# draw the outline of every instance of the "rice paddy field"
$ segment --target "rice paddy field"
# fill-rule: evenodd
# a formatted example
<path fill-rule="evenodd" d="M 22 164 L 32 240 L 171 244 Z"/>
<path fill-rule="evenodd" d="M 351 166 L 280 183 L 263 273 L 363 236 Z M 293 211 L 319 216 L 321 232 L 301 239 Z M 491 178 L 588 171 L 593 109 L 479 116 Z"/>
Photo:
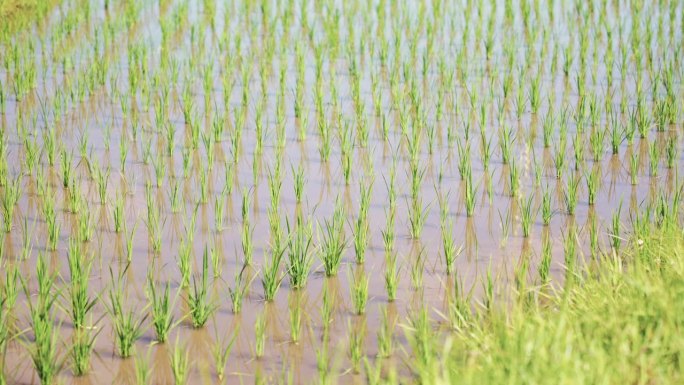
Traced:
<path fill-rule="evenodd" d="M 667 384 L 684 382 L 684 252 L 681 201 L 684 3 L 678 0 L 496 0 L 419 1 L 263 0 L 72 0 L 39 2 L 8 0 L 0 3 L 0 359 L 0 384 L 312 384 L 519 384 Z"/>

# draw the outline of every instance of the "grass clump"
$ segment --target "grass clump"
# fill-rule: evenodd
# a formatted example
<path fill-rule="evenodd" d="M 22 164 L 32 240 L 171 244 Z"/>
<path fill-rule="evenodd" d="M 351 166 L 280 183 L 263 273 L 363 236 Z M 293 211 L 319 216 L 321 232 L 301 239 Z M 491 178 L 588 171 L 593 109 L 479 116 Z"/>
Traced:
<path fill-rule="evenodd" d="M 602 263 L 590 276 L 579 276 L 577 283 L 562 293 L 525 307 L 489 311 L 486 323 L 470 323 L 456 333 L 432 338 L 420 338 L 416 321 L 410 324 L 409 335 L 414 350 L 413 371 L 421 383 L 557 383 L 676 383 L 683 380 L 679 365 L 684 343 L 678 330 L 684 322 L 684 246 L 681 226 L 664 226 L 660 228 L 649 227 L 642 237 L 633 240 L 628 252 L 603 256 Z"/>

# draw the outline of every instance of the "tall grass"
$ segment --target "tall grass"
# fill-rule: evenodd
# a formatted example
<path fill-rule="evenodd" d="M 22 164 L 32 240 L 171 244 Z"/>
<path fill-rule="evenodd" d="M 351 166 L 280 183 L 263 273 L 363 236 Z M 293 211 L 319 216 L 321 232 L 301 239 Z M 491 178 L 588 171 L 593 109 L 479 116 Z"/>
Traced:
<path fill-rule="evenodd" d="M 676 234 L 679 230 L 675 227 L 671 229 L 650 229 L 648 237 L 643 238 L 639 248 L 611 257 L 600 268 L 600 276 L 588 276 L 561 296 L 550 296 L 550 304 L 534 305 L 530 308 L 502 309 L 488 316 L 490 322 L 484 327 L 468 327 L 468 333 L 451 334 L 429 339 L 426 345 L 429 365 L 423 367 L 419 358 L 410 371 L 421 381 L 451 383 L 458 380 L 467 383 L 495 383 L 503 380 L 533 378 L 535 382 L 544 382 L 549 379 L 574 382 L 578 381 L 574 367 L 577 362 L 586 362 L 586 367 L 579 381 L 586 384 L 605 379 L 611 382 L 637 382 L 645 373 L 635 363 L 646 358 L 661 379 L 678 378 L 675 362 L 661 359 L 661 354 L 669 355 L 678 350 L 674 329 L 664 325 L 661 317 L 681 318 L 678 310 L 683 304 L 676 292 L 681 285 L 681 270 L 682 242 Z M 625 309 L 646 309 L 658 318 L 645 318 L 638 312 L 621 312 Z M 626 341 L 635 345 L 629 349 L 637 355 L 620 355 Z M 537 346 L 527 358 L 520 355 L 530 343 Z M 479 354 L 463 356 L 462 351 L 466 346 Z M 637 331 L 642 328 L 653 331 L 650 336 Z M 644 295 L 645 290 L 659 295 L 654 297 Z M 665 268 L 660 258 L 666 258 L 669 262 Z M 558 361 L 558 356 L 568 354 L 568 358 Z M 485 347 L 478 341 L 489 341 Z"/>

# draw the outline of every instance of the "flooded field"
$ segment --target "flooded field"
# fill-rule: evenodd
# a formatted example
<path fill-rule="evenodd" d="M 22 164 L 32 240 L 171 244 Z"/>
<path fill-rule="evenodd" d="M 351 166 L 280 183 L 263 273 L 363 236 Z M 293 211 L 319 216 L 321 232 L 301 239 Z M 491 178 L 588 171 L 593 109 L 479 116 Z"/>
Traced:
<path fill-rule="evenodd" d="M 0 262 L 2 384 L 344 383 L 413 382 L 416 345 L 409 342 L 422 321 L 434 332 L 457 333 L 462 323 L 493 307 L 506 307 L 520 300 L 541 301 L 581 278 L 626 244 L 637 226 L 681 214 L 675 209 L 680 199 L 683 11 L 680 1 L 482 1 L 223 1 L 207 0 L 112 1 L 66 0 L 23 30 L 2 29 L 0 84 L 0 197 L 3 238 Z"/>

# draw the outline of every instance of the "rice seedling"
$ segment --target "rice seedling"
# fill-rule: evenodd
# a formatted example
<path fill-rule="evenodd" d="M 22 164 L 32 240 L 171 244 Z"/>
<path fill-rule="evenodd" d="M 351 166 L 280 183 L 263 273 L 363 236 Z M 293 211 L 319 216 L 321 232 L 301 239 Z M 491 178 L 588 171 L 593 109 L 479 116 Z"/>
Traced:
<path fill-rule="evenodd" d="M 425 255 L 425 249 L 421 248 L 418 252 L 411 266 L 410 275 L 412 284 L 414 289 L 420 289 L 423 287 L 423 283 L 424 271 L 426 262 Z"/>
<path fill-rule="evenodd" d="M 264 261 L 264 265 L 262 268 L 262 285 L 264 292 L 264 299 L 268 302 L 273 301 L 278 290 L 285 276 L 285 273 L 281 272 L 281 263 L 285 248 L 281 247 L 272 247 L 270 253 L 270 258 Z"/>
<path fill-rule="evenodd" d="M 554 152 L 553 162 L 555 170 L 556 179 L 561 179 L 563 170 L 565 166 L 565 145 L 560 144 L 555 147 Z"/>
<path fill-rule="evenodd" d="M 541 210 L 542 214 L 542 222 L 544 226 L 549 226 L 553 213 L 551 206 L 551 197 L 550 192 L 548 186 L 543 190 Z"/>
<path fill-rule="evenodd" d="M 182 385 L 188 383 L 189 366 L 190 364 L 189 351 L 179 343 L 178 338 L 173 349 L 170 353 L 170 361 L 174 382 L 174 384 L 178 385 Z"/>
<path fill-rule="evenodd" d="M 209 297 L 208 276 L 208 253 L 204 253 L 202 260 L 202 269 L 200 279 L 193 275 L 193 281 L 192 290 L 189 291 L 187 300 L 189 311 L 189 317 L 194 328 L 202 328 L 214 313 L 218 307 Z"/>
<path fill-rule="evenodd" d="M 96 338 L 97 338 L 98 333 L 93 334 L 87 329 L 81 329 L 75 331 L 72 337 L 73 341 L 71 347 L 70 352 L 72 363 L 73 372 L 75 376 L 81 376 L 87 373 L 90 369 L 90 361 Z"/>
<path fill-rule="evenodd" d="M 442 247 L 447 276 L 453 271 L 453 265 L 457 256 L 460 255 L 463 250 L 463 246 L 457 246 L 454 238 L 453 221 L 448 217 L 448 213 L 446 210 L 446 203 L 443 203 L 444 209 L 441 210 L 440 221 L 440 227 L 442 239 Z"/>
<path fill-rule="evenodd" d="M 542 252 L 541 259 L 540 263 L 538 267 L 538 273 L 542 284 L 547 284 L 550 279 L 550 270 L 552 255 L 552 249 L 551 238 L 547 236 L 543 238 L 542 243 Z"/>
<path fill-rule="evenodd" d="M 530 105 L 533 114 L 536 114 L 538 110 L 541 103 L 541 91 L 540 82 L 541 74 L 539 74 L 533 78 L 530 87 L 529 97 Z"/>
<path fill-rule="evenodd" d="M 87 206 L 87 204 L 84 204 L 85 208 L 84 210 L 80 210 L 80 213 L 78 217 L 78 233 L 77 231 L 79 241 L 84 243 L 88 242 L 92 239 L 95 229 L 94 220 L 93 216 Z"/>
<path fill-rule="evenodd" d="M 312 242 L 312 226 L 310 222 L 306 223 L 301 217 L 297 217 L 293 230 L 290 230 L 289 221 L 287 227 L 290 234 L 288 245 L 288 258 L 286 266 L 286 270 L 290 279 L 290 285 L 292 289 L 300 289 L 305 287 L 308 280 L 309 273 L 313 263 L 312 251 L 313 247 Z"/>
<path fill-rule="evenodd" d="M 354 246 L 356 261 L 358 264 L 362 264 L 365 260 L 365 251 L 368 244 L 369 225 L 367 217 L 370 204 L 370 200 L 372 188 L 372 183 L 367 187 L 362 184 L 360 186 L 360 194 L 361 198 L 359 212 L 353 226 Z"/>
<path fill-rule="evenodd" d="M 549 148 L 551 144 L 551 141 L 554 128 L 554 114 L 552 108 L 549 108 L 546 115 L 542 121 L 543 135 L 543 144 L 544 148 Z"/>
<path fill-rule="evenodd" d="M 135 309 L 125 307 L 124 292 L 124 276 L 126 269 L 119 274 L 116 278 L 113 272 L 110 268 L 111 285 L 107 291 L 108 301 L 105 305 L 106 310 L 111 319 L 112 326 L 114 331 L 114 343 L 121 358 L 129 358 L 133 352 L 135 343 L 144 334 L 144 323 L 149 315 L 139 315 L 139 311 Z"/>
<path fill-rule="evenodd" d="M 70 317 L 75 329 L 81 330 L 86 328 L 86 319 L 96 303 L 96 299 L 91 297 L 89 293 L 89 282 L 92 265 L 92 258 L 86 255 L 82 249 L 81 245 L 73 240 L 69 241 L 69 250 L 67 255 L 70 278 L 70 284 L 67 290 L 70 301 Z M 85 334 L 77 337 L 86 339 L 78 341 L 83 344 L 89 339 Z"/>
<path fill-rule="evenodd" d="M 584 145 L 582 137 L 582 132 L 578 131 L 577 130 L 576 135 L 573 139 L 573 150 L 575 162 L 575 171 L 579 171 L 584 162 Z"/>
<path fill-rule="evenodd" d="M 136 384 L 141 385 L 148 384 L 151 377 L 151 369 L 149 365 L 150 357 L 150 350 L 148 350 L 148 354 L 144 357 L 139 353 L 136 354 L 134 358 L 135 374 Z"/>
<path fill-rule="evenodd" d="M 54 125 L 50 125 L 47 130 L 43 134 L 43 148 L 46 152 L 49 167 L 55 166 L 55 161 L 57 150 L 57 134 Z"/>
<path fill-rule="evenodd" d="M 322 161 L 326 163 L 329 159 L 331 151 L 331 146 L 330 131 L 328 126 L 328 122 L 326 122 L 324 118 L 320 118 L 318 123 L 320 134 L 320 138 L 321 138 L 320 142 L 319 153 Z"/>
<path fill-rule="evenodd" d="M 215 369 L 217 378 L 221 381 L 223 381 L 225 374 L 225 369 L 227 365 L 230 354 L 232 350 L 238 334 L 236 329 L 231 338 L 227 341 L 222 342 L 217 340 L 213 345 L 212 350 L 212 355 L 214 359 Z"/>
<path fill-rule="evenodd" d="M 188 179 L 190 175 L 190 171 L 192 167 L 192 162 L 191 153 L 190 149 L 186 148 L 184 148 L 181 153 L 182 155 L 182 170 L 183 178 L 187 180 Z"/>
<path fill-rule="evenodd" d="M 638 153 L 634 152 L 630 155 L 629 165 L 630 181 L 632 186 L 633 186 L 637 185 L 638 181 L 639 161 L 639 157 Z"/>
<path fill-rule="evenodd" d="M 381 308 L 381 325 L 377 332 L 378 353 L 378 357 L 383 358 L 391 357 L 395 349 L 394 336 L 395 322 L 388 314 L 386 308 Z"/>
<path fill-rule="evenodd" d="M 588 204 L 592 206 L 595 202 L 596 197 L 599 187 L 600 180 L 601 176 L 599 167 L 593 167 L 590 173 L 584 173 L 584 175 L 587 187 L 588 195 Z"/>
<path fill-rule="evenodd" d="M 513 272 L 513 281 L 517 303 L 523 307 L 529 307 L 534 299 L 533 294 L 528 287 L 528 273 L 530 261 L 530 255 L 525 250 L 520 256 L 519 261 Z"/>
<path fill-rule="evenodd" d="M 396 295 L 400 277 L 399 276 L 400 270 L 397 264 L 397 255 L 393 253 L 387 255 L 385 263 L 385 269 L 384 276 L 386 293 L 387 291 L 388 302 L 392 302 L 396 299 Z"/>
<path fill-rule="evenodd" d="M 501 246 L 505 245 L 506 242 L 510 233 L 511 219 L 511 210 L 506 210 L 505 216 L 499 209 L 498 211 L 499 221 L 501 229 Z"/>
<path fill-rule="evenodd" d="M 235 281 L 234 288 L 229 288 L 229 296 L 231 300 L 232 308 L 234 314 L 237 314 L 241 312 L 243 302 L 251 284 L 252 278 L 245 277 L 245 267 L 243 264 L 243 268 L 238 272 L 236 272 L 234 280 Z"/>
<path fill-rule="evenodd" d="M 112 217 L 114 222 L 114 232 L 119 233 L 123 230 L 125 220 L 124 211 L 124 198 L 122 194 L 117 194 L 116 198 L 114 201 L 114 205 L 112 213 Z"/>
<path fill-rule="evenodd" d="M 212 171 L 215 160 L 215 140 L 213 135 L 208 135 L 202 134 L 202 140 L 205 148 L 205 152 L 207 160 L 207 167 L 208 171 Z M 167 147 L 167 155 L 170 155 L 172 150 L 172 144 L 171 146 L 172 141 L 168 141 L 170 147 Z"/>
<path fill-rule="evenodd" d="M 389 211 L 386 211 L 386 225 L 384 230 L 381 230 L 381 232 L 385 254 L 390 254 L 394 250 L 395 236 L 395 210 L 391 208 L 391 205 Z"/>
<path fill-rule="evenodd" d="M 594 129 L 590 136 L 590 145 L 594 162 L 597 162 L 601 160 L 603 154 L 604 148 L 605 139 L 606 131 L 598 129 Z"/>
<path fill-rule="evenodd" d="M 649 164 L 650 176 L 655 177 L 658 175 L 658 167 L 660 159 L 660 150 L 659 145 L 656 141 L 649 143 L 648 149 L 649 159 Z"/>
<path fill-rule="evenodd" d="M 280 195 L 282 184 L 282 178 L 280 172 L 280 164 L 278 160 L 274 168 L 274 172 L 269 172 L 268 181 L 269 192 L 270 202 L 270 209 L 276 212 L 280 203 Z"/>
<path fill-rule="evenodd" d="M 564 243 L 564 254 L 565 270 L 566 274 L 565 279 L 566 287 L 572 286 L 576 272 L 576 265 L 577 253 L 576 249 L 577 245 L 577 229 L 573 226 L 569 226 L 567 234 L 563 237 Z"/>
<path fill-rule="evenodd" d="M 416 311 L 410 318 L 407 325 L 403 326 L 405 331 L 406 336 L 415 358 L 415 364 L 421 367 L 426 367 L 430 365 L 432 358 L 429 344 L 433 336 L 432 328 L 427 308 L 423 306 L 421 309 Z"/>
<path fill-rule="evenodd" d="M 22 248 L 19 259 L 22 261 L 28 260 L 31 254 L 33 248 L 31 239 L 35 229 L 36 224 L 34 223 L 33 227 L 29 227 L 28 223 L 28 219 L 25 218 L 22 224 Z M 2 252 L 0 255 L 4 254 L 4 245 L 0 247 Z"/>
<path fill-rule="evenodd" d="M 518 167 L 515 161 L 512 158 L 509 162 L 509 170 L 508 174 L 509 178 L 509 193 L 510 197 L 517 197 L 518 195 L 520 184 L 520 172 Z"/>
<path fill-rule="evenodd" d="M 301 203 L 304 191 L 306 181 L 304 173 L 304 168 L 301 162 L 296 171 L 293 165 L 292 167 L 291 165 L 294 182 L 294 190 L 295 198 L 297 203 Z"/>
<path fill-rule="evenodd" d="M 503 126 L 499 132 L 499 142 L 502 159 L 503 164 L 508 164 L 512 157 L 512 147 L 516 139 L 513 134 L 512 128 L 508 126 Z"/>
<path fill-rule="evenodd" d="M 646 138 L 647 134 L 651 127 L 651 118 L 645 108 L 644 104 L 639 104 L 636 109 L 636 126 L 641 138 Z"/>
<path fill-rule="evenodd" d="M 518 84 L 516 95 L 515 103 L 516 111 L 516 117 L 519 118 L 521 117 L 525 110 L 526 98 L 524 91 L 524 86 L 523 88 L 521 84 Z"/>
<path fill-rule="evenodd" d="M 217 232 L 221 232 L 225 229 L 224 220 L 224 214 L 226 197 L 224 192 L 215 198 L 214 207 L 215 228 Z"/>
<path fill-rule="evenodd" d="M 676 161 L 678 157 L 678 152 L 676 139 L 673 137 L 668 137 L 666 141 L 665 151 L 666 159 L 666 165 L 668 169 L 674 168 Z"/>
<path fill-rule="evenodd" d="M 0 352 L 3 356 L 3 358 L 0 362 L 0 383 L 6 384 L 5 371 L 5 358 L 7 345 L 10 339 L 11 334 L 10 332 L 9 317 L 10 309 L 6 304 L 7 300 L 4 298 L 0 298 Z"/>
<path fill-rule="evenodd" d="M 570 216 L 574 215 L 575 211 L 578 201 L 579 187 L 580 179 L 575 176 L 569 178 L 564 193 L 564 198 L 567 212 Z"/>
<path fill-rule="evenodd" d="M 62 185 L 66 188 L 71 186 L 71 181 L 74 177 L 73 172 L 74 172 L 73 165 L 74 155 L 73 153 L 69 153 L 66 149 L 62 149 L 59 156 L 60 162 L 60 167 L 62 171 Z"/>
<path fill-rule="evenodd" d="M 409 225 L 409 233 L 412 239 L 419 239 L 428 216 L 430 205 L 423 206 L 422 199 L 418 198 L 419 199 L 412 199 L 410 204 L 408 205 Z"/>
<path fill-rule="evenodd" d="M 348 276 L 350 284 L 350 296 L 351 296 L 354 313 L 358 315 L 365 314 L 366 306 L 368 300 L 369 277 L 361 270 L 354 274 L 350 269 Z"/>
<path fill-rule="evenodd" d="M 619 150 L 619 146 L 620 146 L 623 140 L 623 134 L 620 128 L 621 128 L 618 121 L 618 117 L 616 113 L 612 113 L 610 119 L 610 138 L 612 154 L 614 155 L 618 154 Z"/>
<path fill-rule="evenodd" d="M 487 313 L 491 313 L 493 305 L 494 298 L 495 284 L 494 278 L 492 274 L 491 265 L 488 268 L 486 275 L 481 281 L 484 294 L 483 296 L 482 305 Z"/>
<path fill-rule="evenodd" d="M 354 138 L 348 122 L 344 122 L 343 126 L 339 136 L 341 151 L 341 166 L 344 179 L 345 185 L 349 185 L 351 180 L 352 163 L 352 159 Z"/>
<path fill-rule="evenodd" d="M 165 343 L 172 329 L 177 323 L 174 319 L 175 298 L 171 302 L 170 293 L 170 285 L 168 281 L 161 289 L 157 282 L 149 275 L 146 289 L 146 293 L 149 303 L 151 325 L 155 332 L 156 340 L 160 343 Z"/>
<path fill-rule="evenodd" d="M 19 286 L 21 282 L 18 266 L 13 264 L 6 267 L 5 275 L 1 293 L 0 294 L 0 298 L 2 301 L 4 310 L 7 312 L 2 315 L 7 316 L 15 309 L 16 301 L 18 297 L 20 288 Z"/>
<path fill-rule="evenodd" d="M 44 201 L 43 212 L 47 226 L 47 233 L 46 248 L 52 251 L 56 250 L 57 243 L 59 239 L 60 231 L 61 226 L 57 219 L 57 215 L 55 207 L 55 199 L 54 195 L 48 195 Z"/>
<path fill-rule="evenodd" d="M 338 272 L 347 243 L 345 236 L 344 225 L 345 217 L 344 208 L 339 198 L 336 201 L 333 214 L 330 220 L 324 220 L 323 230 L 319 224 L 319 237 L 320 251 L 319 255 L 322 262 L 326 276 L 335 276 Z"/>
<path fill-rule="evenodd" d="M 123 227 L 123 231 L 125 235 L 126 259 L 129 263 L 132 259 L 134 250 L 133 247 L 134 238 L 138 224 L 137 220 L 132 227 L 131 232 L 127 231 L 127 225 L 124 221 Z"/>
<path fill-rule="evenodd" d="M 521 208 L 521 224 L 523 233 L 523 237 L 527 238 L 530 235 L 531 227 L 537 215 L 538 208 L 533 207 L 534 203 L 534 197 L 531 193 L 526 199 L 521 198 L 519 204 Z"/>
<path fill-rule="evenodd" d="M 621 237 L 621 220 L 620 222 L 622 207 L 622 201 L 618 207 L 618 208 L 613 214 L 611 221 L 611 235 L 610 233 L 611 244 L 616 253 L 620 248 L 622 240 Z"/>
<path fill-rule="evenodd" d="M 592 215 L 589 221 L 589 242 L 591 255 L 594 259 L 598 259 L 599 253 L 600 253 L 599 246 L 599 242 L 598 223 L 595 215 Z"/>
<path fill-rule="evenodd" d="M 264 355 L 266 336 L 266 321 L 262 313 L 256 317 L 255 323 L 255 354 L 257 359 L 262 358 Z"/>
<path fill-rule="evenodd" d="M 636 110 L 633 109 L 629 112 L 624 134 L 627 141 L 628 145 L 632 146 L 637 130 L 637 125 Z"/>
<path fill-rule="evenodd" d="M 19 174 L 11 183 L 5 183 L 4 193 L 2 197 L 3 216 L 5 227 L 5 232 L 11 232 L 13 215 L 15 209 L 22 194 L 21 180 L 23 175 Z M 46 215 L 46 222 L 53 217 L 53 210 L 45 211 L 50 208 L 55 206 L 50 206 L 44 207 L 44 213 L 47 213 L 51 215 Z M 51 194 L 47 200 L 48 205 L 54 202 L 54 198 Z"/>
<path fill-rule="evenodd" d="M 470 144 L 467 142 L 464 146 L 460 140 L 461 139 L 457 139 L 458 159 L 458 170 L 462 180 L 468 175 L 472 173 L 471 159 L 470 150 Z"/>
<path fill-rule="evenodd" d="M 145 224 L 147 228 L 149 245 L 155 254 L 160 254 L 162 243 L 162 230 L 165 223 L 165 218 L 163 221 L 161 217 L 162 210 L 160 206 L 151 199 L 151 192 L 148 196 L 147 207 L 147 217 L 145 221 Z"/>
<path fill-rule="evenodd" d="M 61 354 L 58 348 L 60 323 L 56 320 L 55 306 L 59 296 L 59 292 L 55 287 L 56 274 L 48 272 L 47 262 L 43 254 L 39 253 L 36 268 L 36 277 L 38 284 L 37 302 L 30 299 L 27 302 L 31 326 L 33 334 L 33 340 L 26 340 L 22 342 L 26 347 L 41 384 L 50 384 L 54 383 L 65 362 L 66 357 Z M 26 280 L 22 279 L 22 285 L 27 298 L 31 297 Z"/>
<path fill-rule="evenodd" d="M 486 138 L 484 131 L 481 135 L 481 157 L 484 169 L 489 169 L 489 165 L 493 154 L 492 141 L 492 137 Z"/>
<path fill-rule="evenodd" d="M 39 160 L 40 154 L 39 146 L 37 142 L 37 138 L 34 138 L 34 140 L 29 140 L 28 138 L 24 140 L 24 147 L 25 157 L 26 175 L 32 175 L 35 168 Z"/>
<path fill-rule="evenodd" d="M 302 314 L 301 304 L 297 304 L 290 307 L 289 310 L 289 316 L 290 334 L 291 342 L 295 344 L 299 344 L 301 332 Z"/>
<path fill-rule="evenodd" d="M 534 186 L 536 187 L 541 186 L 541 182 L 543 175 L 543 167 L 541 163 L 537 162 L 535 162 L 534 167 Z"/>
<path fill-rule="evenodd" d="M 355 373 L 359 373 L 361 361 L 364 356 L 364 347 L 366 328 L 365 321 L 359 326 L 355 325 L 349 320 L 348 327 L 349 355 L 352 365 L 352 371 Z"/>
<path fill-rule="evenodd" d="M 477 187 L 474 183 L 472 179 L 473 178 L 472 173 L 468 173 L 465 184 L 464 197 L 465 206 L 466 210 L 466 214 L 468 217 L 472 217 L 474 213 L 476 202 Z"/>
<path fill-rule="evenodd" d="M 199 203 L 204 204 L 208 203 L 209 188 L 208 183 L 209 185 L 209 177 L 208 172 L 205 168 L 201 168 L 198 176 L 199 194 Z"/>

